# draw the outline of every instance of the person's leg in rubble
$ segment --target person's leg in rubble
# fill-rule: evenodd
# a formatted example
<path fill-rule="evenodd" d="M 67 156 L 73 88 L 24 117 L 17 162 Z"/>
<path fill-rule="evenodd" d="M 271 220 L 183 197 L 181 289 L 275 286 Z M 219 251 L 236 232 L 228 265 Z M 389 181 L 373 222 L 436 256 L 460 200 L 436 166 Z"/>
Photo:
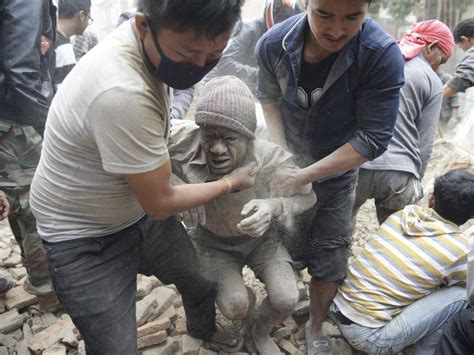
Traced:
<path fill-rule="evenodd" d="M 373 176 L 373 171 L 366 169 L 360 168 L 358 175 L 354 203 L 352 211 L 351 230 L 351 237 L 354 233 L 357 220 L 357 216 L 359 211 L 362 206 L 368 199 L 373 198 L 372 191 L 371 193 L 372 188 Z"/>
<path fill-rule="evenodd" d="M 102 237 L 77 239 L 63 242 L 53 243 L 44 242 L 55 291 L 62 305 L 79 331 L 85 343 L 87 355 L 109 355 L 122 354 L 137 355 L 136 304 L 136 282 L 140 259 L 140 246 L 142 235 L 137 222 L 131 226 L 111 235 Z"/>
<path fill-rule="evenodd" d="M 290 262 L 284 261 L 276 261 L 273 263 L 269 261 L 257 268 L 258 277 L 264 282 L 267 292 L 267 296 L 263 301 L 261 305 L 259 315 L 252 330 L 252 337 L 256 347 L 260 354 L 280 354 L 281 352 L 276 344 L 270 335 L 273 328 L 284 321 L 293 311 L 298 301 L 299 297 L 296 281 L 295 273 Z"/>
<path fill-rule="evenodd" d="M 309 348 L 313 349 L 319 354 L 329 354 L 331 350 L 330 338 L 322 332 L 322 324 L 326 317 L 333 298 L 337 292 L 338 284 L 347 276 L 347 262 L 350 254 L 349 249 L 351 242 L 351 235 L 350 237 L 352 212 L 355 194 L 355 186 L 357 179 L 357 170 L 351 170 L 343 175 L 320 183 L 312 184 L 318 197 L 316 217 L 314 219 L 308 247 L 311 256 L 307 262 L 309 272 L 312 277 L 310 285 L 310 318 L 305 328 L 306 339 Z"/>
<path fill-rule="evenodd" d="M 233 351 L 235 346 L 239 346 L 241 342 L 236 332 L 216 323 L 215 300 L 216 292 L 216 283 L 205 276 L 201 271 L 197 253 L 183 225 L 173 217 L 164 221 L 154 222 L 147 219 L 140 224 L 144 238 L 141 249 L 141 263 L 140 272 L 146 275 L 154 275 L 166 284 L 175 284 L 182 297 L 186 317 L 188 334 L 193 337 L 204 340 L 212 348 L 219 351 Z"/>
<path fill-rule="evenodd" d="M 38 296 L 38 300 L 41 307 L 45 309 L 54 309 L 58 304 L 54 291 L 48 268 L 47 258 L 40 238 L 37 232 L 36 226 L 36 222 L 29 206 L 29 186 L 7 190 L 12 202 L 12 211 L 9 217 L 9 221 L 12 232 L 17 242 L 20 246 L 23 264 L 27 270 L 28 277 L 24 285 L 25 290 L 30 293 Z"/>
<path fill-rule="evenodd" d="M 40 306 L 47 308 L 54 308 L 57 304 L 57 300 L 54 294 L 52 283 L 48 270 L 47 259 L 39 236 L 36 229 L 36 222 L 31 212 L 29 204 L 29 191 L 32 178 L 40 157 L 42 138 L 31 126 L 23 126 L 4 120 L 0 120 L 0 172 L 1 176 L 0 187 L 6 194 L 11 204 L 11 212 L 8 219 L 14 236 L 21 250 L 22 260 L 28 274 L 25 289 L 29 292 L 38 296 Z"/>

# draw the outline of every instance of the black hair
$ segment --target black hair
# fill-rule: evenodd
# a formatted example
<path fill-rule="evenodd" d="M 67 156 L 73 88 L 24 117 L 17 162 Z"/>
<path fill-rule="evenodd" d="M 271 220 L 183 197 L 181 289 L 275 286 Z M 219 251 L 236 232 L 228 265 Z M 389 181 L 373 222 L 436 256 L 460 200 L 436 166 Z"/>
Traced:
<path fill-rule="evenodd" d="M 433 195 L 434 195 L 434 210 L 444 218 L 457 224 L 457 225 L 461 225 L 465 223 L 474 216 L 474 175 L 464 170 L 455 170 L 435 179 Z"/>
<path fill-rule="evenodd" d="M 462 42 L 461 41 L 461 37 L 464 36 L 470 38 L 470 37 L 474 37 L 474 18 L 473 18 L 462 21 L 455 28 L 453 32 L 453 35 L 456 43 Z"/>
<path fill-rule="evenodd" d="M 70 19 L 74 17 L 78 12 L 83 11 L 90 15 L 91 5 L 91 0 L 58 0 L 58 19 Z"/>
<path fill-rule="evenodd" d="M 138 0 L 138 11 L 143 12 L 153 29 L 157 32 L 161 29 L 169 29 L 178 32 L 184 32 L 188 30 L 193 30 L 198 35 L 203 35 L 212 40 L 220 34 L 232 29 L 236 22 L 240 19 L 241 7 L 243 4 L 244 0 L 144 0 Z"/>

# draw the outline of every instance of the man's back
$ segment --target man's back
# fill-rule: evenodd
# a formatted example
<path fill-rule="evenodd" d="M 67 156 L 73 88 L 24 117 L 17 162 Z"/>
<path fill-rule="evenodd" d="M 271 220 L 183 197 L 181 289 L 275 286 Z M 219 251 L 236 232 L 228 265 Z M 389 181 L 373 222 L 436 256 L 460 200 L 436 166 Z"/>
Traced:
<path fill-rule="evenodd" d="M 432 148 L 442 103 L 442 83 L 436 74 L 421 55 L 412 59 L 405 64 L 405 84 L 400 93 L 400 106 L 393 137 L 389 144 L 386 152 L 380 157 L 363 165 L 362 168 L 374 170 L 392 170 L 408 172 L 420 179 L 424 173 Z"/>
<path fill-rule="evenodd" d="M 342 313 L 353 322 L 371 328 L 376 328 L 384 325 L 401 312 L 404 307 L 431 293 L 443 285 L 450 286 L 460 283 L 465 283 L 467 255 L 470 248 L 469 241 L 464 237 L 455 224 L 441 217 L 433 210 L 415 206 L 408 206 L 404 209 L 392 215 L 383 223 L 374 237 L 368 241 L 362 252 L 356 257 L 349 269 L 349 274 L 339 290 L 334 302 Z"/>

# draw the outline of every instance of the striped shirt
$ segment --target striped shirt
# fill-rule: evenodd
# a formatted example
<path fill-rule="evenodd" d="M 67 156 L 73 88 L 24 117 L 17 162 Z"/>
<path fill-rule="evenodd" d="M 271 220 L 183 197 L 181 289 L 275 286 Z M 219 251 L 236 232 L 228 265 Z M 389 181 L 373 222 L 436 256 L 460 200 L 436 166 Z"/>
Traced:
<path fill-rule="evenodd" d="M 363 326 L 374 328 L 383 326 L 402 311 L 404 307 L 433 292 L 440 286 L 464 285 L 466 281 L 467 258 L 470 248 L 468 239 L 462 235 L 457 225 L 441 217 L 433 210 L 415 206 L 408 206 L 387 219 L 350 266 L 348 276 L 339 289 L 334 301 L 341 312 L 352 321 Z"/>
<path fill-rule="evenodd" d="M 73 49 L 73 47 L 68 38 L 67 38 L 58 31 L 55 44 L 56 64 L 55 71 L 53 77 L 53 82 L 56 88 L 57 89 L 72 69 L 73 69 L 77 62 Z"/>

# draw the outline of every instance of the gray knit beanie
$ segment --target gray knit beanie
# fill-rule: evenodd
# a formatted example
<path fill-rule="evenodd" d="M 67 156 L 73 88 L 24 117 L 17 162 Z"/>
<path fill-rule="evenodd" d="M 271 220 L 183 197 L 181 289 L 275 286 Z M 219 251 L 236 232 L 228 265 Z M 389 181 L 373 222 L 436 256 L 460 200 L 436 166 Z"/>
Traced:
<path fill-rule="evenodd" d="M 255 134 L 257 123 L 255 104 L 253 96 L 249 88 L 241 80 L 234 76 L 223 76 L 211 80 L 204 86 L 197 102 L 197 107 L 195 117 L 195 122 L 200 126 L 216 126 L 233 130 L 251 139 L 255 139 Z"/>

